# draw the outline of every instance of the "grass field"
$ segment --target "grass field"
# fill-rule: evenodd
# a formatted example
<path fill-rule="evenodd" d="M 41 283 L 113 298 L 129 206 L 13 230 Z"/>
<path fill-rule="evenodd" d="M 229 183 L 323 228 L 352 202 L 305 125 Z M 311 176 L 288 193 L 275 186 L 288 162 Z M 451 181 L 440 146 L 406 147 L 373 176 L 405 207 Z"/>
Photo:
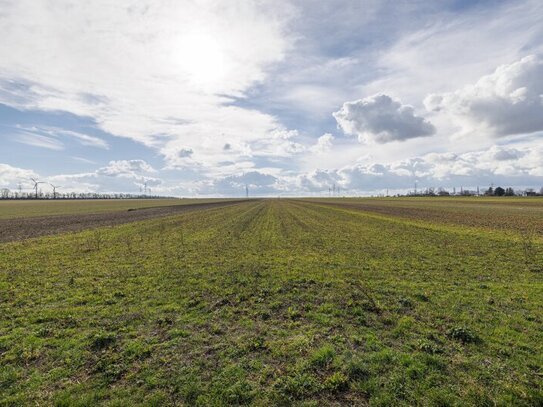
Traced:
<path fill-rule="evenodd" d="M 323 405 L 542 406 L 543 402 L 543 242 L 540 230 L 543 200 L 490 200 L 478 198 L 477 203 L 445 200 L 262 200 L 118 226 L 0 245 L 0 405 L 196 405 L 319 406 Z"/>
<path fill-rule="evenodd" d="M 102 200 L 98 199 L 80 200 L 62 200 L 8 200 L 0 201 L 0 219 L 6 219 L 28 217 L 59 215 L 80 214 L 99 213 L 140 208 L 147 208 L 172 205 L 180 205 L 220 201 L 220 199 L 116 199 L 112 199 Z"/>

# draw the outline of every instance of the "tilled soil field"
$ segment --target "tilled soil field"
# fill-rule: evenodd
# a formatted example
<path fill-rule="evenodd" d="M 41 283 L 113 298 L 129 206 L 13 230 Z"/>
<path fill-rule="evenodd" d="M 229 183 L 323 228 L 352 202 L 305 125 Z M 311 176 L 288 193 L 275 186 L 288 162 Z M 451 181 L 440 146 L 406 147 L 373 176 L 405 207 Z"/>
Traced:
<path fill-rule="evenodd" d="M 527 233 L 543 236 L 543 207 L 535 206 L 533 202 L 527 202 L 528 205 L 519 205 L 518 203 L 510 205 L 471 205 L 461 204 L 457 205 L 445 204 L 438 206 L 408 206 L 401 202 L 395 205 L 385 202 L 342 202 L 326 200 L 314 200 L 313 202 L 323 205 L 334 206 L 340 208 L 351 209 L 374 213 L 382 215 L 399 217 L 407 219 L 461 226 L 481 227 L 493 230 Z"/>
<path fill-rule="evenodd" d="M 55 234 L 80 231 L 86 229 L 105 226 L 110 226 L 132 222 L 139 221 L 191 211 L 208 209 L 239 204 L 247 201 L 227 201 L 181 205 L 132 209 L 125 211 L 118 211 L 92 214 L 64 215 L 25 218 L 7 219 L 0 220 L 0 242 L 6 242 L 26 239 Z"/>

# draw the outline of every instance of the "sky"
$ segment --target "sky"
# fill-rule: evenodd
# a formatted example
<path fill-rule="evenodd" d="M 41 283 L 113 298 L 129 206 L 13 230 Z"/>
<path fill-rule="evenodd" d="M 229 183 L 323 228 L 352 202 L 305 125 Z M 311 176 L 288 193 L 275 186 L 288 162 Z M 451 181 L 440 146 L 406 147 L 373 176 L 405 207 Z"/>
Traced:
<path fill-rule="evenodd" d="M 153 194 L 185 197 L 244 196 L 246 184 L 252 196 L 328 196 L 331 185 L 341 188 L 341 194 L 355 196 L 402 192 L 418 187 L 471 188 L 498 185 L 520 189 L 543 187 L 543 3 L 539 0 L 490 1 L 448 0 L 439 1 L 325 0 L 282 1 L 140 0 L 128 1 L 0 0 L 0 188 L 31 190 L 31 176 L 60 187 L 59 191 L 139 193 L 145 183 Z"/>

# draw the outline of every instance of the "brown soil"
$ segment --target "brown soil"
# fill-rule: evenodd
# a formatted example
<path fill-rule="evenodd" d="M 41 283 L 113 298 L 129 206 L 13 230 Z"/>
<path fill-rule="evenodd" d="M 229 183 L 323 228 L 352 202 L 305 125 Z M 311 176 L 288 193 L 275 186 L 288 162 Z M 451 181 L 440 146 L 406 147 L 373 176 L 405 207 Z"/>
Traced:
<path fill-rule="evenodd" d="M 349 210 L 356 210 L 375 213 L 382 215 L 429 222 L 436 223 L 459 225 L 463 226 L 482 227 L 497 230 L 507 230 L 515 232 L 527 232 L 531 231 L 537 235 L 543 235 L 543 219 L 539 212 L 531 211 L 527 208 L 524 212 L 517 212 L 513 213 L 509 212 L 507 208 L 486 208 L 483 210 L 455 210 L 451 208 L 402 207 L 398 206 L 357 203 L 343 203 L 337 202 L 315 201 L 314 203 L 342 208 Z"/>
<path fill-rule="evenodd" d="M 132 209 L 125 211 L 117 211 L 93 214 L 62 215 L 9 219 L 0 220 L 0 243 L 68 232 L 74 232 L 96 227 L 109 226 L 144 220 L 187 212 L 240 204 L 248 201 L 227 201 L 156 207 Z"/>

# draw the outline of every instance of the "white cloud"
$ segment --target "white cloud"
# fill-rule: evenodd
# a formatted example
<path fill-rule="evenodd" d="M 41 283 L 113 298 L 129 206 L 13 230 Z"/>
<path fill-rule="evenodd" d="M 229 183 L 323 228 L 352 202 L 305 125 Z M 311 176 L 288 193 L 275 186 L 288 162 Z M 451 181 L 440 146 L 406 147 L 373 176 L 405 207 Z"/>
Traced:
<path fill-rule="evenodd" d="M 433 135 L 436 131 L 435 127 L 422 117 L 416 115 L 412 106 L 402 104 L 399 100 L 383 94 L 378 94 L 367 98 L 344 103 L 341 109 L 332 114 L 345 133 L 358 136 L 361 141 L 374 141 L 378 143 L 386 143 L 394 141 L 402 141 L 413 138 Z"/>
<path fill-rule="evenodd" d="M 442 12 L 431 15 L 429 19 L 416 30 L 402 33 L 391 47 L 380 51 L 377 63 L 379 75 L 368 83 L 363 85 L 361 90 L 366 93 L 385 92 L 393 92 L 401 98 L 415 102 L 421 101 L 429 93 L 444 92 L 452 88 L 457 88 L 474 81 L 498 66 L 520 58 L 529 53 L 537 53 L 543 51 L 543 44 L 541 40 L 541 20 L 543 16 L 543 6 L 540 0 L 526 0 L 510 2 L 492 3 L 485 7 L 476 7 L 465 13 L 449 12 Z"/>
<path fill-rule="evenodd" d="M 118 158 L 118 153 L 93 152 L 91 148 L 109 149 L 108 142 L 69 125 L 82 120 L 116 136 L 130 138 L 151 148 L 144 157 L 158 154 L 165 162 L 156 171 L 125 159 L 84 174 L 55 175 L 67 179 L 58 183 L 75 188 L 136 192 L 142 177 L 161 179 L 155 189 L 186 195 L 204 193 L 239 194 L 240 174 L 256 173 L 253 190 L 272 194 L 280 191 L 307 192 L 333 181 L 355 190 L 387 183 L 410 184 L 415 177 L 439 181 L 480 176 L 525 177 L 528 182 L 543 172 L 537 160 L 542 158 L 525 145 L 505 148 L 492 145 L 516 140 L 481 137 L 464 138 L 460 143 L 450 136 L 461 127 L 464 133 L 513 134 L 521 128 L 540 128 L 541 119 L 534 114 L 542 85 L 522 68 L 489 75 L 497 66 L 543 51 L 541 24 L 543 8 L 539 0 L 526 0 L 458 9 L 447 4 L 407 5 L 372 0 L 359 7 L 348 1 L 315 6 L 302 2 L 251 0 L 245 2 L 144 0 L 99 1 L 74 5 L 72 0 L 0 0 L 0 102 L 24 111 L 15 114 L 27 123 L 29 117 L 57 124 L 67 117 L 66 127 L 20 127 L 12 139 L 44 148 L 69 151 L 74 143 L 90 147 L 71 159 L 97 165 L 103 156 Z M 338 125 L 347 133 L 357 136 L 364 144 L 349 137 L 317 136 L 334 129 L 333 111 Z M 422 101 L 429 94 L 428 103 L 442 111 L 423 111 Z M 538 147 L 538 133 L 531 135 L 532 146 Z M 69 112 L 82 117 L 55 115 L 59 111 Z M 459 96 L 445 105 L 447 94 Z M 480 84 L 481 75 L 494 78 Z M 532 76 L 541 77 L 540 64 Z M 374 95 L 359 101 L 360 95 Z M 522 113 L 528 120 L 517 120 Z"/>
<path fill-rule="evenodd" d="M 93 118 L 101 129 L 116 136 L 127 137 L 159 150 L 167 160 L 176 156 L 176 145 L 193 150 L 193 159 L 208 166 L 216 165 L 222 158 L 223 143 L 245 142 L 265 139 L 270 132 L 282 128 L 274 117 L 257 111 L 229 105 L 234 97 L 243 98 L 248 88 L 266 79 L 268 68 L 283 59 L 290 46 L 285 27 L 293 10 L 286 4 L 281 7 L 270 7 L 271 2 L 249 1 L 242 4 L 210 1 L 190 2 L 151 1 L 138 3 L 101 1 L 74 5 L 67 1 L 58 1 L 53 5 L 48 1 L 17 0 L 4 3 L 0 21 L 0 102 L 17 108 L 55 111 L 60 110 Z M 91 143 L 97 141 L 79 137 L 82 142 Z"/>
<path fill-rule="evenodd" d="M 62 185 L 62 191 L 67 192 L 99 192 L 106 193 L 111 192 L 140 193 L 145 185 L 153 188 L 162 186 L 163 180 L 154 176 L 157 172 L 153 167 L 143 160 L 135 159 L 133 160 L 120 160 L 108 162 L 108 165 L 91 172 L 70 174 L 60 174 L 47 177 L 47 181 L 58 185 Z"/>
<path fill-rule="evenodd" d="M 5 164 L 0 163 L 0 184 L 2 187 L 15 188 L 17 187 L 19 183 L 28 183 L 30 178 L 38 176 L 34 171 L 28 169 L 24 169 Z"/>
<path fill-rule="evenodd" d="M 328 115 L 331 110 L 336 108 L 345 100 L 347 92 L 342 89 L 335 83 L 326 83 L 330 79 L 325 77 L 321 73 L 321 77 L 312 77 L 316 83 L 312 84 L 298 84 L 295 82 L 289 86 L 285 86 L 285 89 L 282 89 L 280 94 L 276 96 L 279 102 L 286 105 L 289 109 L 302 110 L 306 114 L 319 116 L 320 115 Z M 339 79 L 335 77 L 335 82 Z"/>
<path fill-rule="evenodd" d="M 71 158 L 76 161 L 81 162 L 87 164 L 96 164 L 96 162 L 92 160 L 83 157 L 73 156 Z"/>
<path fill-rule="evenodd" d="M 466 86 L 456 91 L 442 94 L 431 94 L 425 100 L 425 105 L 429 110 L 440 111 L 448 114 L 461 126 L 464 133 L 483 132 L 491 136 L 496 137 L 531 133 L 543 130 L 543 61 L 537 56 L 528 56 L 515 63 L 498 67 L 493 74 L 481 77 L 474 85 Z"/>
<path fill-rule="evenodd" d="M 136 176 L 145 173 L 153 173 L 157 171 L 153 167 L 143 160 L 136 159 L 134 160 L 125 160 L 111 161 L 108 165 L 97 170 L 96 173 L 101 175 L 112 176 Z"/>
<path fill-rule="evenodd" d="M 17 141 L 23 144 L 30 145 L 30 146 L 44 148 L 52 150 L 64 150 L 64 144 L 60 141 L 54 138 L 25 131 L 20 133 L 17 137 Z"/>
<path fill-rule="evenodd" d="M 306 174 L 302 174 L 297 177 L 297 183 L 299 188 L 306 191 L 326 193 L 333 184 L 338 183 L 342 180 L 341 176 L 338 174 L 337 170 L 322 170 L 318 169 L 309 172 Z"/>
<path fill-rule="evenodd" d="M 298 174 L 279 170 L 273 171 L 265 171 L 254 169 L 238 175 L 219 176 L 212 180 L 198 182 L 195 191 L 200 195 L 229 195 L 244 196 L 246 183 L 252 196 L 262 195 L 275 196 L 279 194 L 327 196 L 334 184 L 341 189 L 343 195 L 362 195 L 382 193 L 388 188 L 391 192 L 412 190 L 416 181 L 420 189 L 431 187 L 445 187 L 450 189 L 463 187 L 486 187 L 493 183 L 504 186 L 512 186 L 517 188 L 530 187 L 540 188 L 543 184 L 543 149 L 525 145 L 515 147 L 497 146 L 490 149 L 473 151 L 460 154 L 452 153 L 432 153 L 408 159 L 384 163 L 375 162 L 354 164 L 332 169 L 318 169 Z"/>
<path fill-rule="evenodd" d="M 52 149 L 60 150 L 66 148 L 60 139 L 74 139 L 81 145 L 104 149 L 108 149 L 109 145 L 103 139 L 78 132 L 50 126 L 35 126 L 27 127 L 18 125 L 14 127 L 22 134 L 19 137 L 19 141 L 31 145 Z"/>
<path fill-rule="evenodd" d="M 345 194 L 352 195 L 383 192 L 387 189 L 394 190 L 411 190 L 417 180 L 420 187 L 462 187 L 487 186 L 493 183 L 504 186 L 530 186 L 538 188 L 543 185 L 543 148 L 524 147 L 496 147 L 489 150 L 475 151 L 461 154 L 447 153 L 432 153 L 418 157 L 389 163 L 376 163 L 348 165 L 334 170 L 316 170 L 298 176 L 296 184 L 299 189 L 314 194 L 328 195 L 328 190 L 334 183 L 342 188 Z M 506 156 L 510 157 L 505 161 L 501 158 Z"/>
<path fill-rule="evenodd" d="M 267 195 L 274 194 L 281 189 L 277 176 L 260 171 L 250 171 L 243 174 L 226 176 L 213 180 L 200 183 L 198 189 L 199 194 L 204 195 L 212 194 L 216 195 L 245 196 L 247 186 L 250 196 Z"/>
<path fill-rule="evenodd" d="M 105 149 L 109 149 L 107 142 L 100 138 L 88 135 L 73 131 L 52 128 L 47 130 L 49 132 L 58 134 L 59 136 L 70 137 L 76 139 L 81 145 L 99 148 Z"/>
<path fill-rule="evenodd" d="M 62 186 L 62 191 L 89 192 L 116 192 L 139 193 L 145 181 L 154 193 L 182 196 L 243 196 L 247 184 L 250 196 L 303 195 L 328 195 L 329 188 L 334 184 L 342 190 L 344 195 L 363 195 L 382 192 L 389 188 L 390 192 L 410 190 L 417 181 L 420 188 L 433 187 L 485 187 L 493 183 L 497 185 L 519 187 L 534 187 L 538 189 L 543 186 L 543 147 L 526 144 L 511 146 L 495 146 L 489 149 L 458 153 L 431 153 L 408 159 L 384 163 L 376 162 L 356 163 L 332 169 L 317 169 L 303 173 L 290 172 L 277 168 L 254 168 L 252 162 L 232 163 L 228 171 L 203 179 L 196 179 L 182 183 L 164 179 L 156 174 L 154 169 L 143 160 L 130 160 L 112 161 L 106 166 L 92 172 L 72 174 L 62 174 L 45 177 L 28 170 L 13 167 L 6 164 L 0 164 L 0 183 L 15 190 L 19 181 L 25 188 L 30 186 L 25 184 L 30 177 L 38 177 L 42 180 Z"/>
<path fill-rule="evenodd" d="M 323 153 L 328 151 L 332 149 L 333 145 L 334 136 L 330 133 L 326 133 L 319 137 L 316 144 L 310 147 L 310 151 L 317 154 Z"/>
<path fill-rule="evenodd" d="M 287 131 L 283 130 L 277 130 L 272 132 L 271 132 L 267 138 L 255 141 L 251 143 L 251 147 L 252 155 L 256 157 L 262 157 L 269 156 L 275 159 L 280 158 L 287 158 L 302 153 L 306 151 L 306 146 L 296 140 L 300 138 L 300 134 L 295 130 L 291 130 Z"/>
<path fill-rule="evenodd" d="M 517 160 L 518 159 L 525 156 L 527 153 L 526 151 L 522 151 L 514 148 L 505 149 L 494 146 L 489 151 L 489 152 L 494 160 L 499 161 Z"/>

